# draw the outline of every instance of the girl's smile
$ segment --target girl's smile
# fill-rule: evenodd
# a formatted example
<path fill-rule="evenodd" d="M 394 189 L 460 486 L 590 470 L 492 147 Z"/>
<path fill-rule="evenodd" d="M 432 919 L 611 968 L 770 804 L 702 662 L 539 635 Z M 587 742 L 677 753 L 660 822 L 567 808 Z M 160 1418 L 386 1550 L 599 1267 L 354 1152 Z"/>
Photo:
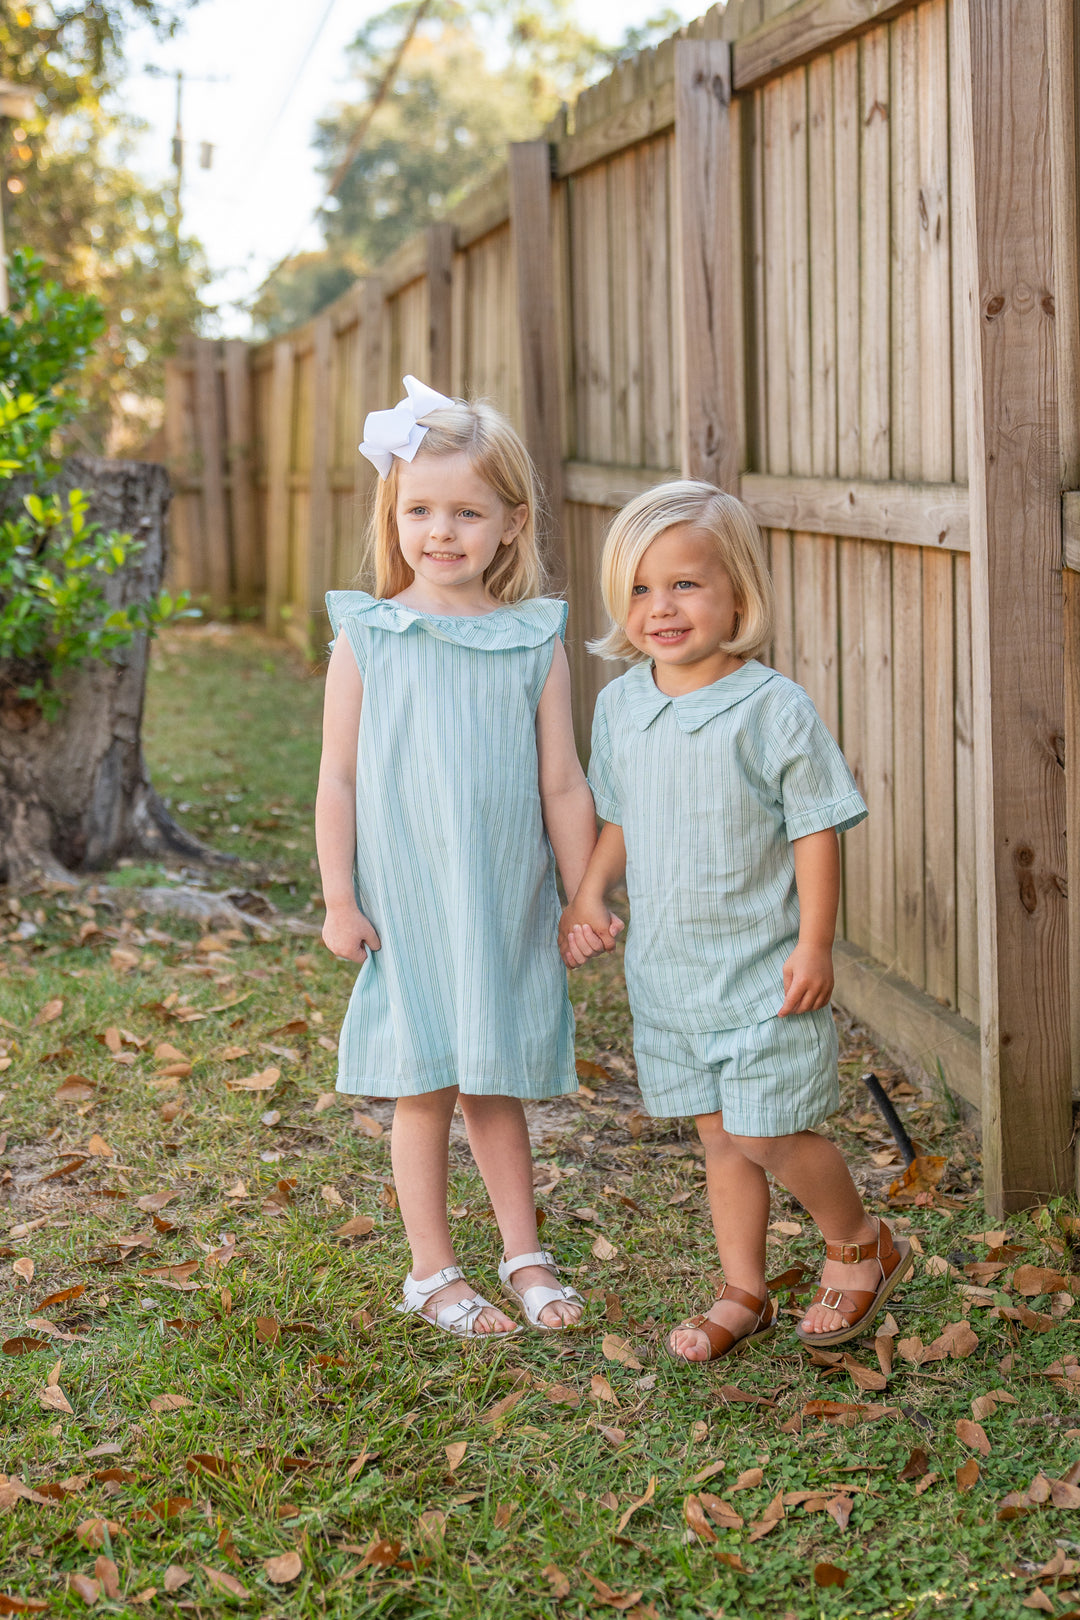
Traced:
<path fill-rule="evenodd" d="M 634 646 L 654 660 L 656 684 L 672 696 L 708 685 L 741 667 L 743 660 L 727 651 L 727 645 L 736 635 L 739 607 L 729 574 L 720 560 L 715 541 L 691 524 L 678 524 L 664 531 L 645 551 L 635 575 L 626 627 L 627 636 Z"/>
<path fill-rule="evenodd" d="M 528 512 L 524 506 L 511 511 L 479 474 L 466 454 L 425 455 L 422 451 L 413 461 L 399 466 L 395 518 L 401 552 L 415 578 L 398 599 L 421 610 L 467 615 L 492 608 L 483 576 L 502 545 L 512 545 Z"/>

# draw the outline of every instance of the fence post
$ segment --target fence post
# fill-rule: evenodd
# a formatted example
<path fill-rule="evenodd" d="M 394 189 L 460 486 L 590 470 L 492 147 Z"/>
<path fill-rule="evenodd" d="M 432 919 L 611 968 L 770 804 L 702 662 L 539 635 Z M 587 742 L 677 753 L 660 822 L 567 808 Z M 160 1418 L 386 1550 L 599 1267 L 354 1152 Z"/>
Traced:
<path fill-rule="evenodd" d="M 279 338 L 274 345 L 271 387 L 267 479 L 267 537 L 265 622 L 267 630 L 273 635 L 280 634 L 287 590 L 291 520 L 290 476 L 292 468 L 294 371 L 293 344 L 288 338 Z"/>
<path fill-rule="evenodd" d="M 185 335 L 179 342 L 177 355 L 165 362 L 164 438 L 167 464 L 173 489 L 173 497 L 168 516 L 169 537 L 168 580 L 173 590 L 186 590 L 197 596 L 203 587 L 197 560 L 198 525 L 191 522 L 194 451 L 192 440 L 192 412 L 190 406 L 193 384 L 193 338 Z"/>
<path fill-rule="evenodd" d="M 313 335 L 312 432 L 309 497 L 309 533 L 306 577 L 302 583 L 304 599 L 298 606 L 303 621 L 298 626 L 306 646 L 313 642 L 316 622 L 322 620 L 324 594 L 330 583 L 328 575 L 332 550 L 332 499 L 330 482 L 334 429 L 333 389 L 334 333 L 331 316 L 325 315 L 315 320 Z"/>
<path fill-rule="evenodd" d="M 561 377 L 556 324 L 551 201 L 551 148 L 545 139 L 510 144 L 508 156 L 511 236 L 516 284 L 522 387 L 524 439 L 540 475 L 550 517 L 549 560 L 553 588 L 564 590 L 568 580 L 563 500 Z"/>
<path fill-rule="evenodd" d="M 447 221 L 430 225 L 426 230 L 427 252 L 427 279 L 429 310 L 428 374 L 423 380 L 436 390 L 449 395 L 452 385 L 452 289 L 454 242 L 454 226 Z"/>
<path fill-rule="evenodd" d="M 976 845 L 982 1057 L 983 1162 L 987 1203 L 995 1217 L 1070 1187 L 1071 1110 L 1064 827 L 1061 511 L 1057 434 L 1050 153 L 1047 95 L 1047 16 L 1042 0 L 962 0 L 958 7 L 957 87 L 962 97 L 963 250 L 967 305 Z"/>
<path fill-rule="evenodd" d="M 224 480 L 224 421 L 218 371 L 219 345 L 216 340 L 198 339 L 195 343 L 195 379 L 196 431 L 202 483 L 201 522 L 206 569 L 205 582 L 213 612 L 220 614 L 229 611 L 231 596 L 229 545 Z"/>
<path fill-rule="evenodd" d="M 385 303 L 381 281 L 375 277 L 367 277 L 362 283 L 360 309 L 361 327 L 358 383 L 359 397 L 358 423 L 361 434 L 367 411 L 386 407 L 385 373 L 387 362 Z M 357 453 L 354 468 L 354 555 L 360 559 L 367 526 L 367 516 L 375 475 L 371 462 Z"/>
<path fill-rule="evenodd" d="M 242 340 L 228 340 L 223 345 L 225 368 L 226 462 L 229 479 L 229 502 L 232 532 L 235 601 L 238 607 L 249 608 L 257 601 L 261 582 L 257 553 L 252 455 L 253 419 L 248 344 Z"/>
<path fill-rule="evenodd" d="M 737 495 L 739 466 L 737 319 L 734 294 L 740 283 L 737 260 L 738 244 L 732 233 L 732 160 L 729 121 L 731 94 L 731 48 L 725 40 L 680 39 L 675 42 L 675 185 L 679 249 L 678 311 L 681 352 L 681 465 L 684 476 L 705 479 Z"/>

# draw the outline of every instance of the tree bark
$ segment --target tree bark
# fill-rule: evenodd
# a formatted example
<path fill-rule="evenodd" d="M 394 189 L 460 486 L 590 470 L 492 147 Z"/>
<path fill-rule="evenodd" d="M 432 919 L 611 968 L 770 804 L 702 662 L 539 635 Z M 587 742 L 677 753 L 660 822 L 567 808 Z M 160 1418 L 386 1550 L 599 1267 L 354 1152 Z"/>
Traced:
<path fill-rule="evenodd" d="M 56 721 L 46 722 L 37 705 L 19 699 L 17 685 L 0 670 L 0 880 L 17 885 L 40 878 L 69 882 L 76 872 L 106 868 L 125 855 L 225 861 L 178 828 L 150 783 L 141 744 L 149 638 L 139 634 L 129 646 L 66 673 L 59 682 L 65 703 Z M 165 565 L 165 518 L 170 498 L 167 472 L 156 464 L 73 457 L 65 463 L 52 486 L 62 494 L 79 487 L 89 498 L 88 520 L 107 530 L 133 534 L 143 549 L 105 583 L 110 605 L 121 606 L 151 598 L 160 587 Z"/>

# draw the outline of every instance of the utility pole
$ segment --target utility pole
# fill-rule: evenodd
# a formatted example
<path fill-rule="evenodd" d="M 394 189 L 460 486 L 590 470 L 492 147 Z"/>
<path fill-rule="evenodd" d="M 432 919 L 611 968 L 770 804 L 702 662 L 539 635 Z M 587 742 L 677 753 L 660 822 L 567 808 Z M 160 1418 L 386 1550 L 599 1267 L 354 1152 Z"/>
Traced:
<path fill-rule="evenodd" d="M 175 122 L 172 140 L 172 157 L 175 175 L 174 188 L 174 244 L 178 253 L 180 244 L 183 171 L 183 146 L 182 112 L 183 70 L 177 70 L 175 75 L 176 83 Z"/>
<path fill-rule="evenodd" d="M 0 79 L 0 144 L 6 137 L 9 119 L 25 120 L 32 116 L 37 107 L 33 95 L 24 88 Z M 3 215 L 3 202 L 5 187 L 2 160 L 2 145 L 0 145 L 0 313 L 6 313 L 9 307 L 9 290 L 7 272 L 7 261 Z"/>

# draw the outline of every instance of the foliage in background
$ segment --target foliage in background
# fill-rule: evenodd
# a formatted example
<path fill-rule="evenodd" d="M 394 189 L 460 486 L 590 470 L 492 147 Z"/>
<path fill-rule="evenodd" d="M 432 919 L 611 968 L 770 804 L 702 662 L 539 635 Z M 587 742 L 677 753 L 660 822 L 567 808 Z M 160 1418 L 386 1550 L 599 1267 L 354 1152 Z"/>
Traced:
<path fill-rule="evenodd" d="M 80 403 L 69 378 L 85 360 L 104 324 L 103 312 L 93 296 L 69 293 L 44 276 L 41 261 L 19 249 L 12 257 L 10 269 L 11 310 L 0 316 L 0 690 L 14 691 L 21 700 L 38 704 L 50 720 L 57 716 L 63 698 L 54 680 L 64 671 L 130 643 L 134 635 L 168 619 L 182 605 L 163 593 L 150 600 L 118 608 L 108 600 L 106 581 L 132 559 L 141 548 L 130 536 L 106 532 L 86 521 L 87 497 L 76 489 L 63 498 L 42 488 L 56 470 L 55 456 L 61 434 L 75 416 Z M 21 507 L 4 496 L 4 486 L 20 474 Z"/>
<path fill-rule="evenodd" d="M 171 199 L 163 189 L 147 185 L 127 167 L 132 124 L 114 112 L 109 101 L 121 75 L 123 40 L 132 24 L 146 23 L 166 37 L 195 0 L 163 5 L 156 0 L 90 0 L 87 4 L 0 7 L 0 75 L 37 93 L 39 112 L 22 127 L 4 126 L 5 210 L 9 243 L 22 244 L 40 255 L 48 271 L 65 285 L 95 294 L 105 315 L 102 331 L 80 374 L 79 388 L 88 408 L 70 431 L 81 448 L 122 454 L 138 447 L 157 424 L 164 358 L 182 333 L 196 329 L 204 312 L 198 294 L 209 278 L 199 244 L 175 235 Z"/>
<path fill-rule="evenodd" d="M 259 327 L 269 335 L 300 323 L 340 294 L 354 277 L 381 262 L 420 228 L 458 203 L 504 160 L 507 142 L 534 137 L 566 101 L 628 54 L 676 30 L 678 14 L 665 9 L 642 28 L 628 31 L 619 46 L 608 47 L 578 24 L 572 0 L 486 0 L 468 7 L 459 0 L 436 0 L 406 51 L 394 86 L 377 114 L 332 203 L 323 213 L 326 249 L 287 261 L 265 284 L 252 310 Z M 408 25 L 414 0 L 399 0 L 366 22 L 350 46 L 350 65 L 360 94 L 330 110 L 319 123 L 315 144 L 323 158 L 321 170 L 328 180 L 337 170 Z"/>

